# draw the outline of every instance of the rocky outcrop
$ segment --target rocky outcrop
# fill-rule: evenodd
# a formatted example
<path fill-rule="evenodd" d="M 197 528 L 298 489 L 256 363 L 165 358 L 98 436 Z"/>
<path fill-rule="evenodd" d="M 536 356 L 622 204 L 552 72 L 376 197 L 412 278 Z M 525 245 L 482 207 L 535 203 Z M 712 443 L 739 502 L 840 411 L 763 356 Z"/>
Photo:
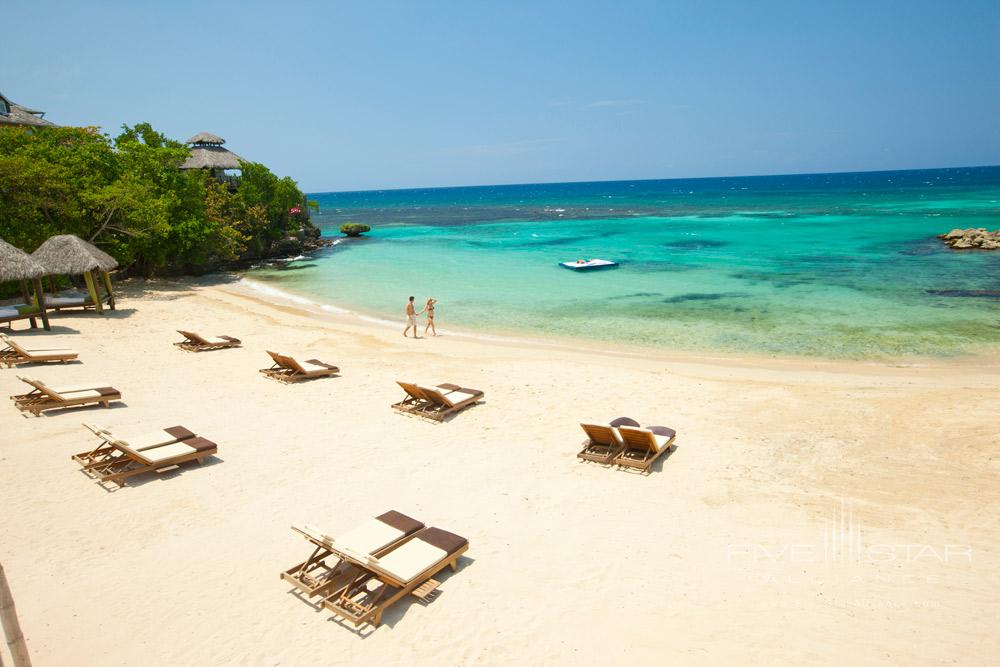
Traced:
<path fill-rule="evenodd" d="M 984 228 L 974 228 L 960 229 L 956 228 L 945 234 L 938 235 L 946 244 L 955 249 L 980 249 L 991 250 L 1000 249 L 1000 230 L 991 232 Z"/>

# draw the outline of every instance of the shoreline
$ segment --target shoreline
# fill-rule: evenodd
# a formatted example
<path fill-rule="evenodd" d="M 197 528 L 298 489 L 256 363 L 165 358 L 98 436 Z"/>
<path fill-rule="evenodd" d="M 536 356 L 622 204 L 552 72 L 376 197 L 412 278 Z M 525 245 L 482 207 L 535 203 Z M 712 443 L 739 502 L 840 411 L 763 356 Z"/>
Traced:
<path fill-rule="evenodd" d="M 635 359 L 654 359 L 666 362 L 728 366 L 794 368 L 806 364 L 829 370 L 848 369 L 857 372 L 867 369 L 908 368 L 941 369 L 954 368 L 971 370 L 984 368 L 1000 374 L 1000 345 L 993 349 L 986 345 L 980 352 L 946 356 L 920 356 L 884 357 L 868 359 L 755 354 L 724 351 L 664 349 L 617 341 L 564 337 L 532 331 L 487 333 L 459 328 L 448 328 L 438 338 L 455 338 L 484 344 L 605 355 Z M 228 290 L 269 307 L 290 307 L 321 319 L 386 332 L 402 328 L 402 316 L 398 328 L 392 320 L 336 304 L 316 302 L 314 296 L 295 292 L 258 280 L 244 272 L 231 272 L 237 280 Z"/>

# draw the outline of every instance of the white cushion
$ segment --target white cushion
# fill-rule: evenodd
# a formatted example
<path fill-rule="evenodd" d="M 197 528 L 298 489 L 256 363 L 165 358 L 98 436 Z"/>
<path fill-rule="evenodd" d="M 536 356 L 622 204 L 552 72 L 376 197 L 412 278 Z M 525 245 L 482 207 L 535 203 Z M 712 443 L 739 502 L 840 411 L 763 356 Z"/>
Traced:
<path fill-rule="evenodd" d="M 85 398 L 101 398 L 101 393 L 95 390 L 80 390 L 82 391 L 63 392 L 65 391 L 58 392 L 61 398 L 66 401 L 77 400 Z"/>
<path fill-rule="evenodd" d="M 207 337 L 203 339 L 208 343 L 213 344 L 229 344 L 232 342 L 225 339 L 217 337 Z"/>
<path fill-rule="evenodd" d="M 80 296 L 65 296 L 53 297 L 47 296 L 45 299 L 45 306 L 59 306 L 82 305 L 90 303 L 89 295 L 82 295 Z"/>
<path fill-rule="evenodd" d="M 305 371 L 309 372 L 322 371 L 326 371 L 331 370 L 326 367 L 315 364 L 308 362 L 299 362 L 301 366 Z"/>
<path fill-rule="evenodd" d="M 154 464 L 166 461 L 187 454 L 197 451 L 192 447 L 180 442 L 151 449 L 141 452 L 136 452 L 137 455 L 148 463 Z"/>
<path fill-rule="evenodd" d="M 105 382 L 92 382 L 88 383 L 75 385 L 68 385 L 56 387 L 49 387 L 50 390 L 59 394 L 71 393 L 81 391 L 92 390 L 98 388 L 110 387 L 111 385 Z"/>
<path fill-rule="evenodd" d="M 369 558 L 368 562 L 403 582 L 409 582 L 422 572 L 449 556 L 447 552 L 418 538 L 415 538 L 380 558 Z"/>
<path fill-rule="evenodd" d="M 337 543 L 355 552 L 365 554 L 371 554 L 403 537 L 405 533 L 376 518 L 372 518 L 347 532 L 337 538 Z"/>
<path fill-rule="evenodd" d="M 123 444 L 136 451 L 141 451 L 177 442 L 177 438 L 166 431 L 161 429 L 136 436 L 122 437 L 118 437 L 111 434 L 115 439 L 116 442 Z"/>

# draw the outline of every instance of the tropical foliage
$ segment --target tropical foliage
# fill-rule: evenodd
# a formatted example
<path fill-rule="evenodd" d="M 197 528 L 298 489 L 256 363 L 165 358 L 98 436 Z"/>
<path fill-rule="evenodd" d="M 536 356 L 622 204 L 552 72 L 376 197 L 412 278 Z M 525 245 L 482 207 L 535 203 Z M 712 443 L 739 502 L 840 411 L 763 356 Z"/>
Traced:
<path fill-rule="evenodd" d="M 291 178 L 278 178 L 262 164 L 245 163 L 239 186 L 234 191 L 203 170 L 183 170 L 179 168 L 188 155 L 188 147 L 155 131 L 148 123 L 124 128 L 114 139 L 93 128 L 46 128 L 31 134 L 12 127 L 0 129 L 0 237 L 30 253 L 51 235 L 69 233 L 96 243 L 134 273 L 145 275 L 161 272 L 199 272 L 239 258 L 266 256 L 277 240 L 303 233 L 315 234 L 302 193 Z"/>

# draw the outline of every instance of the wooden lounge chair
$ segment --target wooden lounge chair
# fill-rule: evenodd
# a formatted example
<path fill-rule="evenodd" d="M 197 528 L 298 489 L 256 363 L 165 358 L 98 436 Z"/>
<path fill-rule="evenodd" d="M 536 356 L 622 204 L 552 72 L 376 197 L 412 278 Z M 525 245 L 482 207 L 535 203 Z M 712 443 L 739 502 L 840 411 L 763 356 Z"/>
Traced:
<path fill-rule="evenodd" d="M 406 537 L 425 527 L 423 523 L 396 511 L 390 511 L 370 519 L 338 537 L 334 538 L 311 526 L 291 527 L 313 545 L 313 551 L 306 560 L 282 572 L 280 577 L 308 596 L 325 595 L 344 586 L 356 577 L 359 571 L 357 567 L 337 554 L 337 549 L 361 555 L 381 556 Z"/>
<path fill-rule="evenodd" d="M 424 401 L 420 402 L 415 401 L 412 407 L 403 412 L 416 415 L 437 421 L 442 421 L 449 416 L 469 407 L 484 399 L 484 392 L 475 389 L 465 388 L 458 385 L 445 383 L 434 387 L 430 386 L 417 384 L 413 385 L 419 392 Z M 403 404 L 408 400 L 404 399 Z"/>
<path fill-rule="evenodd" d="M 624 443 L 624 449 L 613 459 L 613 463 L 621 467 L 627 467 L 641 470 L 648 473 L 656 459 L 671 450 L 676 431 L 667 427 L 653 426 L 642 428 L 623 426 L 618 429 Z"/>
<path fill-rule="evenodd" d="M 385 610 L 406 595 L 412 595 L 426 603 L 436 596 L 440 582 L 431 577 L 449 565 L 455 570 L 460 556 L 468 550 L 468 539 L 437 528 L 425 528 L 403 539 L 382 556 L 365 556 L 347 553 L 341 555 L 357 568 L 357 573 L 346 585 L 323 599 L 322 606 L 358 626 L 367 623 L 377 627 Z"/>
<path fill-rule="evenodd" d="M 206 458 L 215 454 L 218 448 L 216 444 L 202 437 L 195 436 L 164 444 L 154 445 L 147 442 L 147 446 L 140 450 L 135 449 L 134 445 L 119 438 L 105 442 L 112 451 L 95 454 L 95 450 L 74 455 L 71 458 L 81 464 L 81 469 L 89 476 L 95 479 L 101 484 L 113 483 L 121 487 L 125 486 L 126 480 L 136 475 L 152 472 L 162 472 L 174 468 L 183 463 L 196 460 L 201 465 Z M 172 427 L 167 433 L 179 427 Z"/>
<path fill-rule="evenodd" d="M 271 378 L 287 383 L 297 382 L 301 380 L 329 376 L 339 373 L 338 367 L 313 359 L 300 362 L 293 357 L 268 351 L 274 363 L 271 367 L 259 370 L 260 372 Z"/>
<path fill-rule="evenodd" d="M 64 363 L 78 358 L 78 352 L 68 348 L 57 348 L 25 347 L 13 338 L 0 332 L 0 341 L 6 345 L 0 352 L 0 364 L 12 367 L 18 364 L 47 362 L 54 361 Z"/>
<path fill-rule="evenodd" d="M 638 427 L 639 423 L 627 417 L 622 417 L 612 421 L 608 424 L 580 423 L 581 427 L 588 436 L 583 445 L 583 449 L 576 455 L 582 460 L 591 461 L 607 465 L 622 451 L 624 445 L 618 430 L 619 426 L 629 426 Z"/>
<path fill-rule="evenodd" d="M 90 466 L 112 460 L 121 454 L 121 450 L 116 445 L 120 443 L 136 451 L 141 451 L 194 438 L 197 434 L 181 426 L 176 426 L 136 435 L 124 435 L 114 433 L 110 427 L 102 427 L 84 422 L 83 426 L 92 432 L 98 439 L 98 444 L 91 450 L 74 455 L 72 458 L 83 466 Z"/>
<path fill-rule="evenodd" d="M 11 396 L 17 408 L 22 411 L 32 412 L 37 417 L 43 411 L 54 409 L 76 406 L 99 404 L 109 409 L 111 401 L 121 400 L 121 392 L 105 383 L 99 382 L 69 386 L 49 387 L 39 380 L 18 376 L 19 379 L 33 387 L 32 391 L 26 394 Z"/>
<path fill-rule="evenodd" d="M 399 386 L 407 393 L 404 399 L 399 402 L 392 405 L 391 407 L 401 412 L 410 412 L 416 409 L 421 409 L 432 405 L 432 401 L 420 388 L 417 384 L 400 381 L 396 381 Z M 441 384 L 436 387 L 443 392 L 448 392 L 460 387 L 453 384 Z"/>
<path fill-rule="evenodd" d="M 184 341 L 174 343 L 174 345 L 184 350 L 196 352 L 235 347 L 242 345 L 240 340 L 229 336 L 203 337 L 197 333 L 180 330 L 176 330 L 185 337 Z"/>

